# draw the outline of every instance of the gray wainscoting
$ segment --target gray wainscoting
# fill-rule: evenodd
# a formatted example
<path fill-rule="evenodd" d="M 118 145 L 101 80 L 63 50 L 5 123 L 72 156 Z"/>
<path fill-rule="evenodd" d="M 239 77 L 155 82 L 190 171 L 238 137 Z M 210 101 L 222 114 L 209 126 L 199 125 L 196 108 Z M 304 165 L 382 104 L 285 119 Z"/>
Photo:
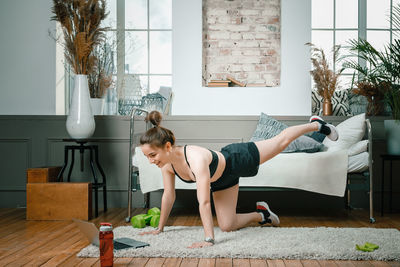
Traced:
<path fill-rule="evenodd" d="M 72 143 L 66 143 L 61 140 L 68 137 L 65 127 L 66 116 L 0 116 L 0 207 L 26 207 L 26 168 L 49 166 L 61 166 L 64 161 L 64 146 Z M 130 123 L 128 117 L 118 116 L 96 116 L 96 130 L 93 138 L 99 147 L 99 160 L 107 176 L 108 200 L 110 207 L 127 207 L 127 196 L 129 153 L 129 135 Z M 257 124 L 258 116 L 165 116 L 162 125 L 170 129 L 176 134 L 177 144 L 197 144 L 213 149 L 217 149 L 229 143 L 245 141 L 249 140 Z M 252 207 L 255 201 L 262 199 L 270 201 L 276 206 L 291 208 L 298 206 L 323 207 L 343 207 L 343 199 L 305 192 L 292 191 L 290 192 L 240 192 L 239 199 L 239 209 Z M 385 152 L 383 121 L 385 117 L 371 117 L 374 138 L 375 206 L 380 208 L 380 199 L 381 163 L 379 155 Z M 85 153 L 85 159 L 84 171 L 80 172 L 80 161 L 79 154 L 76 150 L 74 168 L 72 174 L 72 181 L 92 181 L 88 153 Z M 178 190 L 177 199 L 174 207 L 192 207 L 197 209 L 196 196 L 194 191 Z M 275 118 L 289 125 L 293 125 L 306 122 L 309 117 L 299 116 L 275 116 Z M 362 194 L 355 194 L 354 199 L 354 205 L 361 207 L 368 207 L 368 197 Z M 137 136 L 146 129 L 142 117 L 135 117 L 135 130 Z M 139 191 L 133 194 L 133 207 L 143 207 L 143 196 Z M 393 206 L 395 210 L 399 208 L 399 185 L 395 183 L 394 187 Z M 152 192 L 150 206 L 160 205 L 161 192 Z M 337 124 L 344 120 L 344 117 L 328 117 L 327 121 Z M 395 166 L 395 172 L 393 177 L 399 177 L 399 166 Z M 101 211 L 102 207 L 101 193 L 99 203 Z"/>

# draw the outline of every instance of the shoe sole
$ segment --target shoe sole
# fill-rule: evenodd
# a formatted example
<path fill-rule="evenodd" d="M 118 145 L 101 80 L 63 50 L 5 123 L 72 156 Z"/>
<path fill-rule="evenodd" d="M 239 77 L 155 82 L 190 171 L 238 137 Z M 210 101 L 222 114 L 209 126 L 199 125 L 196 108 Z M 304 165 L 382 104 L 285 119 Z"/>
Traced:
<path fill-rule="evenodd" d="M 265 207 L 270 214 L 270 215 L 269 219 L 271 220 L 271 224 L 274 226 L 278 226 L 280 223 L 279 217 L 274 213 L 271 210 L 266 202 L 258 202 L 257 201 L 256 206 L 261 206 Z"/>

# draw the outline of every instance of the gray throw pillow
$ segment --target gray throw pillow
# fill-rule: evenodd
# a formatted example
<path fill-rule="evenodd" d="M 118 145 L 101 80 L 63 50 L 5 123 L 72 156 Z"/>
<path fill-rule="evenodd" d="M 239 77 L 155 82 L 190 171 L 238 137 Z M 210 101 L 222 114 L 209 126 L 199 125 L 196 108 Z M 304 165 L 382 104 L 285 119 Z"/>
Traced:
<path fill-rule="evenodd" d="M 250 141 L 253 142 L 269 139 L 279 134 L 283 130 L 289 126 L 263 113 L 261 113 L 257 127 Z M 302 135 L 298 138 L 289 144 L 289 146 L 282 153 L 304 152 L 311 153 L 320 151 L 324 146 L 323 144 L 307 136 Z"/>

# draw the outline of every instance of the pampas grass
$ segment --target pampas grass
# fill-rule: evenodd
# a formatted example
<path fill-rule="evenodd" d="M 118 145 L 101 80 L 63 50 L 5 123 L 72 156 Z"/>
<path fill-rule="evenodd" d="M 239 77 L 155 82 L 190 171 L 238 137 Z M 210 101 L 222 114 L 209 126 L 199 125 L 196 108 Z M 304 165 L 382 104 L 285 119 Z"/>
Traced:
<path fill-rule="evenodd" d="M 305 43 L 311 47 L 311 61 L 314 69 L 310 71 L 312 77 L 313 77 L 318 94 L 324 99 L 331 101 L 333 95 L 338 86 L 338 78 L 343 70 L 341 69 L 335 73 L 334 71 L 330 69 L 329 64 L 326 57 L 324 52 L 321 48 L 317 48 L 316 46 L 311 43 Z M 335 46 L 333 51 L 334 53 L 334 63 L 338 57 L 340 46 Z"/>
<path fill-rule="evenodd" d="M 89 74 L 95 67 L 97 59 L 92 53 L 94 48 L 102 42 L 104 38 L 104 33 L 106 29 L 100 26 L 101 22 L 105 19 L 108 14 L 106 11 L 106 4 L 105 0 L 53 0 L 53 6 L 52 11 L 54 15 L 51 19 L 59 22 L 62 26 L 65 43 L 65 57 L 67 61 L 72 67 L 76 75 L 77 74 Z"/>

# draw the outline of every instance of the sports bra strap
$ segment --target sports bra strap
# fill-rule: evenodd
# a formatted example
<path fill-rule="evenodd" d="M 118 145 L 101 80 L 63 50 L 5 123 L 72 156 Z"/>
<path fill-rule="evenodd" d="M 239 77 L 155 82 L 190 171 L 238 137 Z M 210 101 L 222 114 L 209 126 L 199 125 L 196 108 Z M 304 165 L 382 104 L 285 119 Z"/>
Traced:
<path fill-rule="evenodd" d="M 186 150 L 187 145 L 185 145 L 184 148 L 184 154 L 186 162 L 190 169 L 190 165 L 187 159 Z"/>

